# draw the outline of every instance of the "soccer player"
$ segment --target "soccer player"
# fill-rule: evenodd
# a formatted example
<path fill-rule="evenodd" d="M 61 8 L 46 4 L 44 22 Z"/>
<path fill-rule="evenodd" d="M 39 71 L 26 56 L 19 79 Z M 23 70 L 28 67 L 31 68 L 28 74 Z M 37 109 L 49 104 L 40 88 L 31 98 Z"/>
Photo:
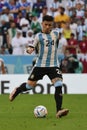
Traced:
<path fill-rule="evenodd" d="M 43 17 L 42 28 L 42 32 L 39 33 L 35 36 L 34 45 L 36 48 L 37 43 L 39 48 L 38 57 L 31 73 L 28 79 L 27 84 L 26 82 L 21 84 L 20 86 L 15 88 L 12 92 L 9 97 L 10 101 L 13 101 L 18 94 L 25 91 L 29 90 L 36 86 L 37 81 L 43 78 L 44 75 L 48 75 L 48 76 L 51 80 L 54 85 L 55 89 L 55 93 L 54 96 L 56 104 L 56 117 L 58 118 L 67 115 L 69 111 L 68 109 L 62 109 L 62 98 L 63 100 L 62 93 L 62 89 L 63 81 L 62 83 L 63 77 L 62 79 L 62 74 L 58 66 L 59 66 L 57 53 L 58 41 L 58 32 L 54 31 L 52 31 L 52 27 L 53 23 L 54 20 L 52 16 L 47 15 Z"/>
<path fill-rule="evenodd" d="M 6 73 L 5 68 L 4 61 L 1 57 L 0 60 L 0 74 L 5 74 Z"/>

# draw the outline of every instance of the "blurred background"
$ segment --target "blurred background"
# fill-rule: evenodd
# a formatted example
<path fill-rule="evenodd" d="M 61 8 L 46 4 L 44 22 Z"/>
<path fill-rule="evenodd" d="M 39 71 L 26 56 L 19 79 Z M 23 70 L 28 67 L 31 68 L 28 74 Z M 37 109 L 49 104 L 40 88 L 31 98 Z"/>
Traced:
<path fill-rule="evenodd" d="M 60 65 L 60 66 L 65 77 L 65 85 L 67 81 L 67 83 L 73 79 L 74 79 L 73 84 L 75 81 L 75 85 L 76 83 L 75 77 L 78 80 L 79 84 L 78 86 L 82 86 L 82 82 L 83 80 L 85 85 L 87 83 L 85 83 L 87 76 L 87 1 L 85 0 L 49 0 L 37 0 L 0 0 L 0 78 L 1 76 L 0 82 L 2 85 L 2 81 L 7 79 L 5 78 L 7 74 L 10 81 L 10 82 L 14 80 L 14 78 L 12 78 L 12 75 L 17 74 L 17 76 L 20 75 L 25 74 L 25 75 L 29 74 L 33 66 L 38 55 L 38 48 L 34 49 L 33 44 L 34 38 L 36 34 L 42 30 L 42 26 L 41 25 L 43 16 L 47 14 L 52 15 L 54 18 L 54 23 L 53 30 L 55 30 L 59 32 L 59 39 L 58 54 L 58 58 Z M 33 51 L 34 50 L 32 54 L 28 54 L 26 50 L 30 47 L 28 46 L 32 46 Z M 69 86 L 75 87 L 74 83 L 73 86 L 69 83 Z M 87 93 L 86 89 L 85 88 L 83 93 Z M 48 78 L 46 77 L 48 83 L 50 82 Z M 15 82 L 21 82 L 17 80 L 19 79 L 19 77 Z M 76 77 L 77 75 L 75 74 L 78 74 L 78 78 Z M 70 77 L 69 75 L 71 75 L 71 79 Z M 74 74 L 74 78 L 72 77 Z M 80 84 L 80 80 L 82 80 L 81 82 Z M 82 92 L 82 88 L 81 91 L 79 92 Z"/>

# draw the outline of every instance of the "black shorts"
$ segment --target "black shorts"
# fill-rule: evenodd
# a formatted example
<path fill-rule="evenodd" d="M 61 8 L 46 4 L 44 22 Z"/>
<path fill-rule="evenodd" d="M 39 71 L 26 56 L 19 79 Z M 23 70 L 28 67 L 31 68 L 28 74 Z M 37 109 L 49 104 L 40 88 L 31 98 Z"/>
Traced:
<path fill-rule="evenodd" d="M 62 74 L 59 68 L 57 67 L 34 67 L 28 79 L 28 80 L 37 81 L 43 78 L 43 76 L 47 75 L 51 80 L 55 78 L 61 78 L 62 80 Z"/>

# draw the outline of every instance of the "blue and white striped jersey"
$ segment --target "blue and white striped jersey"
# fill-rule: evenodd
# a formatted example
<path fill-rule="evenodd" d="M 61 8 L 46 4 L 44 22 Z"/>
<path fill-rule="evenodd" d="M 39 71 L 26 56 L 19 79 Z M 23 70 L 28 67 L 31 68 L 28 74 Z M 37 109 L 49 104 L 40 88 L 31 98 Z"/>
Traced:
<path fill-rule="evenodd" d="M 36 66 L 41 67 L 53 67 L 57 66 L 58 68 L 59 65 L 57 52 L 58 44 L 58 32 L 54 31 L 51 31 L 50 34 L 40 33 L 37 34 L 34 41 L 34 46 L 37 46 L 38 43 L 39 51 L 38 57 L 36 62 Z"/>

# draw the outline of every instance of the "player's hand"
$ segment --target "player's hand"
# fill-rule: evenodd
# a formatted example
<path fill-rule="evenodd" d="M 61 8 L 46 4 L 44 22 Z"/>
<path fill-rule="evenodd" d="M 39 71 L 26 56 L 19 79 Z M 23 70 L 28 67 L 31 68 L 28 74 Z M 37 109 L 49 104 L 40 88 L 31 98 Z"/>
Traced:
<path fill-rule="evenodd" d="M 34 51 L 34 47 L 27 47 L 26 51 L 29 55 L 30 54 Z"/>

